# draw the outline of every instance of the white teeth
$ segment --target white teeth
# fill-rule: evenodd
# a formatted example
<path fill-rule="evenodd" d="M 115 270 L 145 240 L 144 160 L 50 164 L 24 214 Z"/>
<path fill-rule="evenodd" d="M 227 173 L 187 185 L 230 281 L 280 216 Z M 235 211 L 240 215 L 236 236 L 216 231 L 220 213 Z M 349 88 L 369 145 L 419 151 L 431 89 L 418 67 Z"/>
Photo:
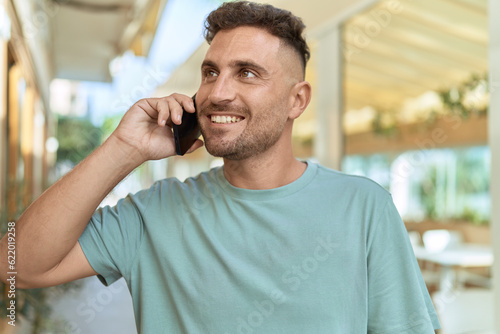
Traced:
<path fill-rule="evenodd" d="M 224 124 L 235 123 L 241 121 L 242 119 L 241 117 L 229 116 L 219 116 L 221 115 L 213 116 L 215 115 L 211 116 L 211 121 L 214 123 L 220 124 Z"/>

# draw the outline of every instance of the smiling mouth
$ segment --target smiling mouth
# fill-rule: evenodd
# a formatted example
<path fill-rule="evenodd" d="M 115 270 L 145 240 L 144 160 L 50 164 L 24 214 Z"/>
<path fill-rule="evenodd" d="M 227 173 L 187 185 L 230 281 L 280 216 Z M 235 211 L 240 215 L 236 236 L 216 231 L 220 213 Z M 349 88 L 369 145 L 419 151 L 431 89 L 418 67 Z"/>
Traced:
<path fill-rule="evenodd" d="M 227 116 L 215 115 L 211 115 L 210 118 L 211 122 L 217 124 L 224 124 L 237 123 L 243 120 L 244 119 L 243 117 L 233 116 Z"/>

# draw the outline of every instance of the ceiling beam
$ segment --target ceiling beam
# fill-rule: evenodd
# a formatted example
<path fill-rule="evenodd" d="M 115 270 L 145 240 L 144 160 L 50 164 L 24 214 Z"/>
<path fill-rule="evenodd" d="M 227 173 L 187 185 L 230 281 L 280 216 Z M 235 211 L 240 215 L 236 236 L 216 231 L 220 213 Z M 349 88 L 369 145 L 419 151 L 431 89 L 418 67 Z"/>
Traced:
<path fill-rule="evenodd" d="M 489 16 L 488 15 L 488 5 L 487 1 L 483 0 L 441 0 L 447 2 L 456 6 L 460 6 L 466 10 L 473 13 L 477 13 L 485 17 Z"/>
<path fill-rule="evenodd" d="M 430 8 L 425 7 L 420 3 L 406 3 L 407 9 L 400 14 L 401 17 L 436 31 L 440 31 L 450 36 L 471 42 L 486 48 L 489 41 L 488 35 L 484 33 L 486 24 L 484 17 L 480 17 L 473 19 L 469 12 L 461 14 L 456 13 L 452 14 L 442 8 L 434 10 Z M 440 2 L 432 1 L 434 7 L 443 6 Z M 456 23 L 461 21 L 461 25 Z"/>
<path fill-rule="evenodd" d="M 367 28 L 361 31 L 361 27 L 367 27 L 370 22 L 374 22 L 367 17 L 358 18 L 353 26 L 349 26 L 346 30 L 346 34 L 347 40 L 353 42 L 354 46 L 359 45 L 364 39 L 367 46 L 372 43 L 385 38 L 390 39 L 392 43 L 407 45 L 419 50 L 425 50 L 439 54 L 449 58 L 454 58 L 462 63 L 472 65 L 477 61 L 477 57 L 486 57 L 487 51 L 486 47 L 463 40 L 420 25 L 412 21 L 399 18 L 395 16 L 392 20 L 391 25 L 385 28 L 380 27 L 379 33 L 370 37 Z"/>
<path fill-rule="evenodd" d="M 347 64 L 364 64 L 371 67 L 378 68 L 383 68 L 389 71 L 401 70 L 403 73 L 408 72 L 407 75 L 411 75 L 412 71 L 415 78 L 431 78 L 432 82 L 430 85 L 428 82 L 429 87 L 443 87 L 447 85 L 451 82 L 461 82 L 470 76 L 470 70 L 461 68 L 447 66 L 447 62 L 439 65 L 433 63 L 421 62 L 416 62 L 405 55 L 406 54 L 392 52 L 395 51 L 382 47 L 379 48 L 372 48 L 371 52 L 362 53 L 351 58 Z"/>

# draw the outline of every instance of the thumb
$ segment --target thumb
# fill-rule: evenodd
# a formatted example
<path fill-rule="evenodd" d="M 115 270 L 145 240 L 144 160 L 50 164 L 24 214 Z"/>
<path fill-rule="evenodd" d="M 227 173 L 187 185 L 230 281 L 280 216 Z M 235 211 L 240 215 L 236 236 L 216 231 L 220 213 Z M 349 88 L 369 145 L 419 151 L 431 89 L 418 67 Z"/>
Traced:
<path fill-rule="evenodd" d="M 191 153 L 204 145 L 204 143 L 201 139 L 197 139 L 193 144 L 188 150 L 186 153 Z"/>

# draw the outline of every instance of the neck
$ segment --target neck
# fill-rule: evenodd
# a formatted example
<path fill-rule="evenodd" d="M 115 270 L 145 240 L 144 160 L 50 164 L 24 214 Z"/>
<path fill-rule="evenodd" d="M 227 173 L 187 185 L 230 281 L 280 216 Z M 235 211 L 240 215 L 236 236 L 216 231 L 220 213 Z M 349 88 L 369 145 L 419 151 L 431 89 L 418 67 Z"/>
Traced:
<path fill-rule="evenodd" d="M 257 156 L 242 160 L 232 160 L 224 159 L 224 174 L 227 180 L 234 186 L 239 188 L 260 190 L 277 188 L 291 183 L 299 178 L 306 170 L 307 164 L 296 159 L 293 155 L 291 143 L 288 148 L 283 148 L 278 145 Z"/>

